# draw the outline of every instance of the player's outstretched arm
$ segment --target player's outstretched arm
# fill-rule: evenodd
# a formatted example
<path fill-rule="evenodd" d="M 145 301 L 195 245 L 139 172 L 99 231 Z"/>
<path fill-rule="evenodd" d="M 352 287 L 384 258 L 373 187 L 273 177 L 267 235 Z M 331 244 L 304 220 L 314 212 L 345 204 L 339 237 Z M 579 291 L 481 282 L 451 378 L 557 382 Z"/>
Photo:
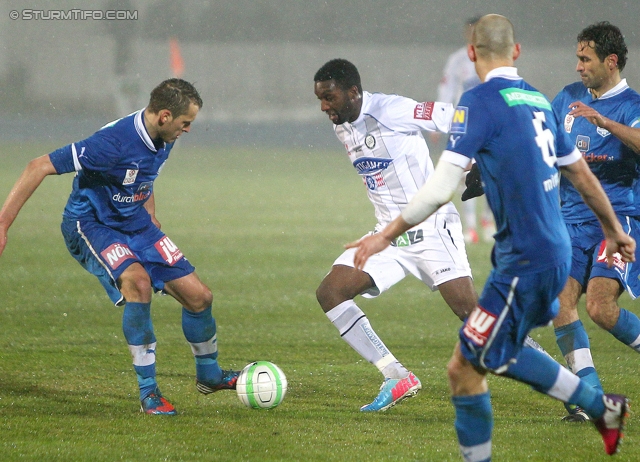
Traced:
<path fill-rule="evenodd" d="M 445 160 L 441 159 L 438 163 L 434 172 L 398 217 L 391 222 L 379 233 L 365 237 L 357 241 L 345 245 L 346 248 L 357 248 L 354 258 L 354 266 L 361 271 L 369 257 L 385 249 L 395 239 L 409 229 L 426 219 L 443 205 L 451 200 L 464 174 L 464 169 Z"/>
<path fill-rule="evenodd" d="M 29 198 L 38 187 L 46 176 L 57 173 L 47 154 L 30 161 L 29 163 L 11 190 L 0 212 L 0 256 L 3 252 L 7 241 L 7 232 L 23 206 Z"/>
<path fill-rule="evenodd" d="M 636 241 L 625 233 L 599 181 L 591 171 L 584 159 L 580 158 L 577 162 L 561 167 L 562 174 L 568 178 L 580 193 L 585 203 L 593 210 L 600 222 L 607 242 L 607 265 L 612 266 L 615 253 L 619 253 L 624 261 L 631 262 L 635 261 Z"/>

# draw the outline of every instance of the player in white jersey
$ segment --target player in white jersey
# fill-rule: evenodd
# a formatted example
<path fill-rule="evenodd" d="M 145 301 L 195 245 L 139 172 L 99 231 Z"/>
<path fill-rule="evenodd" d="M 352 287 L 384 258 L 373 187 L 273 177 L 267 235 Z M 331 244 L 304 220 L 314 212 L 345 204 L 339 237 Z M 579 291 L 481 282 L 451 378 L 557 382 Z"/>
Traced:
<path fill-rule="evenodd" d="M 316 292 L 318 301 L 330 320 L 338 329 L 342 338 L 364 358 L 378 368 L 385 378 L 379 394 L 372 403 L 362 407 L 361 411 L 383 411 L 405 398 L 415 395 L 421 387 L 419 379 L 396 359 L 372 328 L 366 316 L 353 300 L 358 294 L 370 298 L 377 296 L 411 273 L 432 289 L 440 291 L 444 299 L 460 319 L 464 319 L 475 306 L 477 295 L 473 285 L 464 243 L 460 218 L 453 204 L 449 202 L 428 220 L 416 226 L 395 241 L 393 246 L 370 259 L 363 271 L 354 269 L 353 259 L 354 251 L 348 250 L 340 255 Z M 421 130 L 448 132 L 453 114 L 453 105 L 434 102 L 419 102 L 397 95 L 372 94 L 362 91 L 359 74 L 353 63 L 338 59 L 327 62 L 315 75 L 315 92 L 321 103 L 321 109 L 328 114 L 335 126 L 336 135 L 346 148 L 351 162 L 363 180 L 377 219 L 376 232 L 397 217 L 433 171 L 433 165 Z"/>
<path fill-rule="evenodd" d="M 441 102 L 456 104 L 462 93 L 478 85 L 480 82 L 473 63 L 467 55 L 467 48 L 465 44 L 449 56 L 445 65 L 442 78 L 439 84 L 437 100 Z M 484 241 L 491 241 L 495 228 L 491 214 L 484 197 L 474 198 L 463 200 L 462 208 L 465 243 L 478 243 L 481 237 Z M 466 43 L 470 40 L 474 25 L 480 17 L 469 18 L 465 23 L 465 35 Z M 438 144 L 441 137 L 439 132 L 430 132 L 431 143 Z M 480 209 L 480 226 L 483 234 L 478 235 L 478 221 L 476 211 Z"/>

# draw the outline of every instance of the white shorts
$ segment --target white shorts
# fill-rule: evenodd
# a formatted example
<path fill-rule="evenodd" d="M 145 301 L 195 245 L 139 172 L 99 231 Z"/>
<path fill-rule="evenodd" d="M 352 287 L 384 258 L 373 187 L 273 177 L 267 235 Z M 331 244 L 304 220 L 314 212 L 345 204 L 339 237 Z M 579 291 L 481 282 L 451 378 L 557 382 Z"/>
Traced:
<path fill-rule="evenodd" d="M 376 286 L 360 294 L 365 298 L 374 298 L 390 288 L 410 273 L 434 291 L 443 283 L 462 277 L 472 277 L 465 246 L 460 216 L 456 213 L 440 214 L 436 213 L 397 239 L 395 246 L 390 246 L 381 252 L 370 257 L 366 263 L 363 270 L 372 277 Z M 334 265 L 354 266 L 353 260 L 355 249 L 348 249 L 334 261 Z"/>

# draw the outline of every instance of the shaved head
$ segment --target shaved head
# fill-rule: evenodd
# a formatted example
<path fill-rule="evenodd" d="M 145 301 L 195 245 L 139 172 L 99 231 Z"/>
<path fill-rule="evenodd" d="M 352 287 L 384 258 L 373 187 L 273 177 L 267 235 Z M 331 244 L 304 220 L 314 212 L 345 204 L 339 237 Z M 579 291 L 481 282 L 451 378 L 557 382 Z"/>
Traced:
<path fill-rule="evenodd" d="M 514 36 L 514 29 L 512 24 L 506 17 L 495 14 L 490 14 L 482 17 L 475 25 L 471 42 L 474 46 L 477 54 L 479 58 L 491 60 L 506 58 L 511 58 L 514 48 L 515 43 Z"/>

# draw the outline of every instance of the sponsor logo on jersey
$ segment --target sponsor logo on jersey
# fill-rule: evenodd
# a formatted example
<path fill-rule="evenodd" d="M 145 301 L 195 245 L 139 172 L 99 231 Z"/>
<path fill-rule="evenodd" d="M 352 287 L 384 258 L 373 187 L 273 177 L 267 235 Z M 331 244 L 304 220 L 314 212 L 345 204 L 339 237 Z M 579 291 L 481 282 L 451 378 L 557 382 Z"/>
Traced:
<path fill-rule="evenodd" d="M 465 323 L 463 333 L 476 344 L 481 347 L 485 345 L 495 325 L 496 317 L 479 306 L 476 306 Z"/>
<path fill-rule="evenodd" d="M 367 175 L 363 177 L 364 184 L 366 185 L 369 190 L 373 191 L 379 187 L 385 186 L 386 182 L 384 180 L 382 173 L 377 173 L 373 175 Z"/>
<path fill-rule="evenodd" d="M 604 128 L 598 127 L 597 130 L 596 130 L 599 135 L 604 138 L 610 135 L 610 132 Z"/>
<path fill-rule="evenodd" d="M 572 127 L 575 119 L 574 116 L 567 114 L 564 119 L 564 128 L 567 133 L 571 133 Z"/>
<path fill-rule="evenodd" d="M 450 133 L 465 134 L 467 130 L 468 108 L 463 106 L 458 106 L 455 111 L 453 116 Z"/>
<path fill-rule="evenodd" d="M 583 153 L 583 157 L 587 163 L 593 163 L 600 162 L 613 161 L 614 157 L 607 154 Z"/>
<path fill-rule="evenodd" d="M 153 245 L 162 257 L 168 264 L 172 266 L 183 257 L 182 253 L 172 241 L 166 236 L 165 236 Z"/>
<path fill-rule="evenodd" d="M 374 136 L 370 134 L 367 134 L 365 137 L 364 142 L 367 148 L 372 149 L 375 147 L 376 143 Z"/>
<path fill-rule="evenodd" d="M 416 105 L 414 109 L 414 119 L 432 120 L 432 116 L 434 107 L 434 102 L 423 102 Z"/>
<path fill-rule="evenodd" d="M 551 110 L 551 105 L 545 96 L 539 92 L 514 88 L 507 88 L 499 91 L 500 93 L 507 104 L 510 107 L 523 104 L 536 107 L 543 109 Z"/>
<path fill-rule="evenodd" d="M 120 243 L 115 243 L 108 247 L 104 250 L 100 254 L 106 263 L 114 270 L 118 268 L 122 263 L 129 259 L 135 259 L 136 257 L 127 245 Z"/>
<path fill-rule="evenodd" d="M 393 159 L 384 158 L 366 157 L 362 157 L 355 160 L 353 164 L 356 169 L 358 174 L 363 175 L 371 174 L 380 172 L 388 168 L 392 163 Z"/>
<path fill-rule="evenodd" d="M 132 195 L 122 195 L 120 192 L 112 196 L 112 201 L 120 203 L 133 203 L 146 200 L 151 194 L 151 190 L 153 183 L 150 181 L 141 183 L 136 193 Z"/>
<path fill-rule="evenodd" d="M 129 185 L 134 183 L 136 179 L 139 170 L 135 169 L 127 169 L 125 176 L 125 177 L 122 184 L 125 185 Z"/>
<path fill-rule="evenodd" d="M 613 256 L 613 266 L 622 272 L 625 272 L 626 264 L 623 260 L 620 253 L 614 253 Z M 607 264 L 606 245 L 606 241 L 602 241 L 599 250 L 597 260 L 598 263 L 602 263 Z"/>
<path fill-rule="evenodd" d="M 585 152 L 589 150 L 590 144 L 590 137 L 583 135 L 578 135 L 576 139 L 576 146 L 580 152 L 584 153 Z"/>

